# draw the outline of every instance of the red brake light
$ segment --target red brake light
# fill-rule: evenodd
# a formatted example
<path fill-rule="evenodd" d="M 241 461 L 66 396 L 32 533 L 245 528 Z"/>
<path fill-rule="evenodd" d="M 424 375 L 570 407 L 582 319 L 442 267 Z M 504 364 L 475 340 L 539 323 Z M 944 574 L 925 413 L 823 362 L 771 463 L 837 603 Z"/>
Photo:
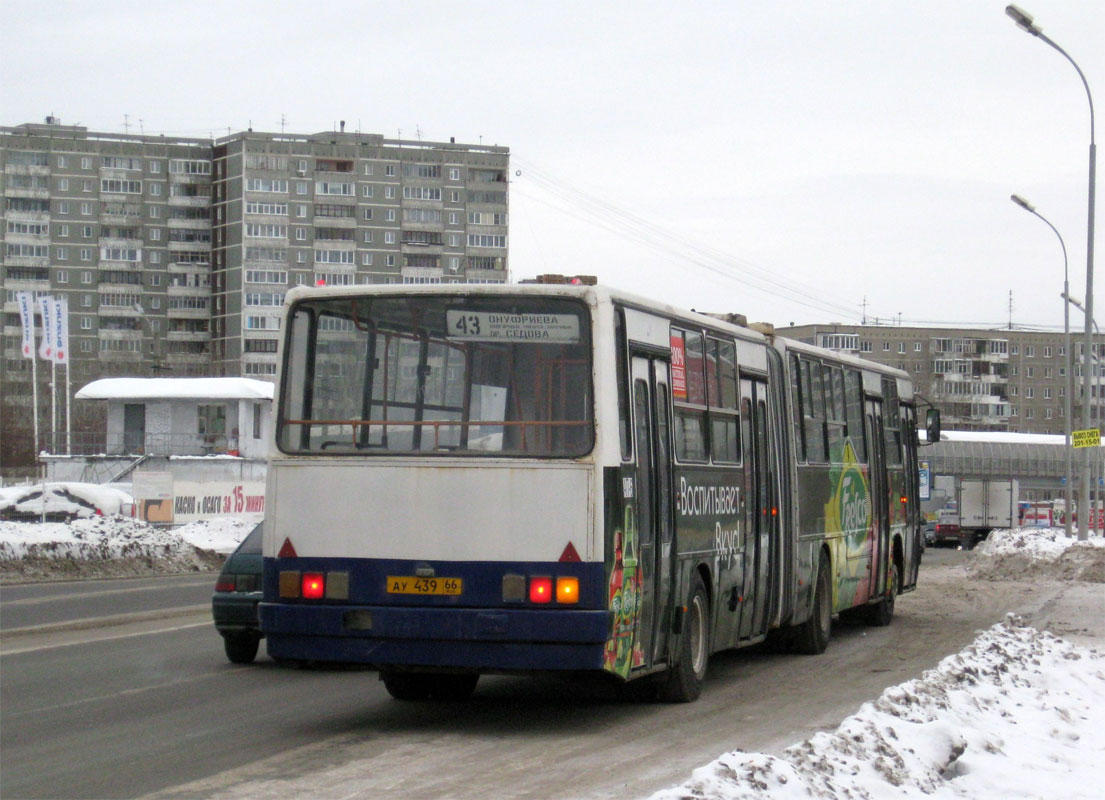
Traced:
<path fill-rule="evenodd" d="M 553 583 L 551 577 L 531 577 L 529 583 L 529 600 L 533 603 L 546 604 L 551 602 L 553 593 Z"/>
<path fill-rule="evenodd" d="M 301 596 L 305 599 L 321 599 L 324 595 L 324 576 L 319 573 L 306 573 L 302 576 L 301 591 Z"/>
<path fill-rule="evenodd" d="M 215 591 L 220 592 L 235 592 L 235 581 L 233 576 L 220 576 L 215 585 Z"/>

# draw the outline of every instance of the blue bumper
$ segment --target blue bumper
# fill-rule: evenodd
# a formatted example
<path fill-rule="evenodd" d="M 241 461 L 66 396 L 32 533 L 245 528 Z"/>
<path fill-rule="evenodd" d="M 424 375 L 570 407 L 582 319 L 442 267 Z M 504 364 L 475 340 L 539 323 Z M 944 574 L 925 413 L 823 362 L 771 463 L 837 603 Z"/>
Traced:
<path fill-rule="evenodd" d="M 268 653 L 275 658 L 363 663 L 377 667 L 398 666 L 454 667 L 492 671 L 565 670 L 602 669 L 604 646 L 612 628 L 611 612 L 603 610 L 578 610 L 490 609 L 470 608 L 262 603 L 259 609 L 261 625 L 266 634 Z"/>

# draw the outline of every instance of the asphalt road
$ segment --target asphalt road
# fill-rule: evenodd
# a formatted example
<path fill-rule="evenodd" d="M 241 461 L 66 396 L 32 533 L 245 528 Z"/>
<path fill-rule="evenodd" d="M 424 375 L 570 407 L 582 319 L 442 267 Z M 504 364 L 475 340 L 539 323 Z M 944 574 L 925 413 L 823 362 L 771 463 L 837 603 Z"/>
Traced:
<path fill-rule="evenodd" d="M 1016 609 L 1040 621 L 1068 619 L 1065 607 L 1081 603 L 1078 586 L 971 582 L 956 565 L 970 554 L 930 549 L 922 566 L 921 589 L 899 599 L 896 620 L 886 629 L 835 624 L 828 652 L 818 657 L 768 654 L 755 649 L 715 655 L 702 699 L 686 706 L 637 701 L 556 681 L 485 676 L 470 701 L 463 703 L 401 703 L 390 699 L 372 671 L 279 668 L 263 654 L 254 666 L 229 665 L 206 611 L 113 626 L 2 635 L 0 652 L 0 781 L 4 797 L 177 797 L 402 796 L 408 800 L 432 797 L 635 797 L 684 780 L 691 770 L 734 748 L 774 753 L 818 730 L 829 730 L 882 689 L 915 676 L 971 641 L 977 631 Z M 114 615 L 148 592 L 123 592 L 111 607 Z M 73 585 L 75 593 L 103 591 L 103 583 Z M 168 596 L 182 590 L 168 581 Z M 4 606 L 13 595 L 4 588 Z"/>

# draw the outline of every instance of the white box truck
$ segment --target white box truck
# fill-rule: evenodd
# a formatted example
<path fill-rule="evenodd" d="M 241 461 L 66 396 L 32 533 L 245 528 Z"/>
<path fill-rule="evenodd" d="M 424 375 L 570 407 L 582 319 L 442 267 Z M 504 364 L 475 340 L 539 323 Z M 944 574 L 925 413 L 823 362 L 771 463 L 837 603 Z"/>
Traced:
<path fill-rule="evenodd" d="M 972 547 L 987 536 L 992 529 L 1017 527 L 1019 520 L 1019 485 L 1016 479 L 964 479 L 959 481 L 956 494 L 959 519 L 961 545 L 966 548 Z"/>

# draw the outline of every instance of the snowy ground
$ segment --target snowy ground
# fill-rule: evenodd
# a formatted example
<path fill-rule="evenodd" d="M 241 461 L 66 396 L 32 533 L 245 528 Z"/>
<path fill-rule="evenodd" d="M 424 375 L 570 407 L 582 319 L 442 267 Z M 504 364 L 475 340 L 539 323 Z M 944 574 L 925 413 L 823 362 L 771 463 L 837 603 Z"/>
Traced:
<path fill-rule="evenodd" d="M 96 516 L 65 523 L 31 523 L 0 521 L 0 581 L 9 582 L 36 580 L 85 578 L 217 569 L 223 560 L 262 518 L 261 513 L 241 518 L 219 518 L 172 528 L 159 527 L 125 517 Z"/>
<path fill-rule="evenodd" d="M 767 798 L 771 800 L 913 798 L 992 800 L 1011 798 L 1100 798 L 1105 780 L 1105 647 L 1076 645 L 1010 618 L 980 634 L 972 644 L 914 680 L 886 689 L 878 699 L 863 706 L 833 733 L 820 733 L 777 756 L 735 751 L 697 770 L 685 784 L 656 793 L 651 800 Z M 5 579 L 112 574 L 112 563 L 129 563 L 146 572 L 213 568 L 260 519 L 220 520 L 165 530 L 120 517 L 99 517 L 66 524 L 0 523 L 0 576 Z M 972 576 L 992 580 L 1079 580 L 1099 587 L 1100 612 L 1105 615 L 1105 541 L 1099 537 L 1083 544 L 1064 538 L 1061 529 L 998 531 L 972 553 L 968 568 Z"/>
<path fill-rule="evenodd" d="M 880 698 L 863 706 L 833 733 L 821 733 L 790 747 L 780 756 L 734 751 L 699 769 L 682 785 L 656 793 L 650 800 L 680 800 L 684 798 L 800 800 L 919 798 L 989 800 L 1061 798 L 1071 800 L 1105 797 L 1105 648 L 1079 646 L 1028 626 L 1013 617 L 981 633 L 973 643 L 914 680 L 886 689 Z M 1102 585 L 1098 598 L 1101 615 L 1105 611 L 1105 541 L 1099 537 L 1083 543 L 1066 539 L 1060 529 L 996 531 L 973 553 L 971 573 L 989 579 L 1087 580 Z"/>

